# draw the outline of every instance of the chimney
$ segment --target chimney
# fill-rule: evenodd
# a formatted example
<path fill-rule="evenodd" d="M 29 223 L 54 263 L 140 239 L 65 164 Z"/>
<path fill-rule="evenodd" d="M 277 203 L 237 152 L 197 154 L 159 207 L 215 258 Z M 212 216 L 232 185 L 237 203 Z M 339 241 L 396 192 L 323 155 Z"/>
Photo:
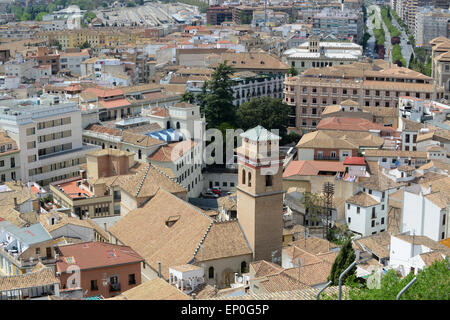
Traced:
<path fill-rule="evenodd" d="M 161 278 L 162 278 L 161 267 L 161 263 L 162 262 L 158 261 L 158 277 Z"/>
<path fill-rule="evenodd" d="M 106 232 L 107 230 L 107 223 L 104 223 L 104 228 Z"/>

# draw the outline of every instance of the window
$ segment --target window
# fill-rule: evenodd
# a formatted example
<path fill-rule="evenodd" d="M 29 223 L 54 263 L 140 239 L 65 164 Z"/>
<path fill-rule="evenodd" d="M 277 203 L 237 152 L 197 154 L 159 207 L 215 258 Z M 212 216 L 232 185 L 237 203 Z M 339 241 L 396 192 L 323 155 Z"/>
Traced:
<path fill-rule="evenodd" d="M 129 274 L 128 277 L 128 283 L 129 285 L 136 284 L 135 274 Z"/>
<path fill-rule="evenodd" d="M 350 204 L 347 204 L 347 209 L 350 210 Z"/>
<path fill-rule="evenodd" d="M 251 172 L 248 172 L 248 186 L 251 187 Z"/>
<path fill-rule="evenodd" d="M 33 127 L 31 128 L 27 128 L 26 130 L 26 134 L 27 136 L 34 135 L 35 133 L 35 128 Z"/>
<path fill-rule="evenodd" d="M 248 272 L 247 267 L 247 263 L 244 261 L 242 261 L 241 266 L 241 273 L 245 273 Z"/>
<path fill-rule="evenodd" d="M 214 267 L 211 266 L 208 271 L 208 278 L 210 279 L 214 279 Z"/>
<path fill-rule="evenodd" d="M 442 232 L 441 237 L 441 239 L 444 239 L 445 237 L 445 232 Z"/>
<path fill-rule="evenodd" d="M 371 225 L 371 227 L 375 227 L 375 220 L 372 220 Z"/>
<path fill-rule="evenodd" d="M 360 207 L 357 207 L 357 212 L 359 215 L 360 211 Z"/>
<path fill-rule="evenodd" d="M 0 160 L 0 167 L 3 167 L 4 165 L 4 160 Z"/>
<path fill-rule="evenodd" d="M 351 223 L 351 217 L 348 217 L 348 223 Z"/>
<path fill-rule="evenodd" d="M 222 185 L 223 187 L 227 187 L 228 185 L 228 183 L 227 182 L 223 182 Z"/>
<path fill-rule="evenodd" d="M 40 254 L 40 248 L 36 248 L 35 252 L 37 256 L 38 255 Z"/>
<path fill-rule="evenodd" d="M 381 218 L 381 225 L 384 225 L 384 218 L 385 217 Z"/>
<path fill-rule="evenodd" d="M 372 219 L 375 219 L 376 217 L 375 211 L 375 207 L 373 207 L 372 210 Z"/>
<path fill-rule="evenodd" d="M 371 196 L 372 193 L 372 190 L 370 189 L 369 188 L 368 192 Z"/>
<path fill-rule="evenodd" d="M 445 225 L 446 220 L 446 216 L 444 213 L 443 218 L 442 225 Z"/>
<path fill-rule="evenodd" d="M 246 181 L 245 182 L 246 176 L 245 170 L 242 170 L 242 184 L 245 185 Z"/>
<path fill-rule="evenodd" d="M 273 181 L 272 180 L 272 175 L 268 175 L 270 174 L 266 175 L 265 179 L 266 181 L 266 186 L 272 186 Z"/>
<path fill-rule="evenodd" d="M 98 290 L 97 280 L 91 280 L 91 291 L 96 290 Z"/>

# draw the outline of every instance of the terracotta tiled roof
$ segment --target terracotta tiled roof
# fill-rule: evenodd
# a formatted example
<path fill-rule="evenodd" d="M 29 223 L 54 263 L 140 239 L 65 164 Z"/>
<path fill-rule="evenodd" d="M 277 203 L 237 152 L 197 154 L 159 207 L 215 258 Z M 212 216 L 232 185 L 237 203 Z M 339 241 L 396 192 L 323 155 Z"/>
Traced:
<path fill-rule="evenodd" d="M 450 248 L 441 244 L 440 243 L 429 238 L 425 236 L 418 236 L 416 235 L 414 236 L 406 234 L 397 234 L 399 235 L 395 235 L 395 237 L 400 239 L 411 244 L 420 245 L 426 246 L 427 247 L 435 251 L 437 251 L 441 252 L 446 255 L 450 255 Z"/>
<path fill-rule="evenodd" d="M 353 196 L 347 199 L 346 202 L 349 203 L 364 207 L 369 207 L 377 205 L 381 204 L 380 203 L 380 202 L 370 195 L 364 192 L 358 192 Z"/>
<path fill-rule="evenodd" d="M 166 191 L 161 189 L 157 193 L 149 202 L 142 207 L 132 211 L 120 219 L 117 223 L 110 227 L 109 232 L 115 237 L 138 252 L 154 270 L 158 270 L 158 261 L 161 261 L 162 269 L 162 275 L 168 280 L 168 268 L 171 266 L 185 264 L 189 262 L 193 259 L 195 250 L 201 242 L 202 238 L 212 223 L 212 219 L 205 215 L 197 208 L 180 199 Z M 174 224 L 169 227 L 166 223 L 170 217 L 177 217 L 178 219 Z"/>
<path fill-rule="evenodd" d="M 164 162 L 173 162 L 177 160 L 188 152 L 193 148 L 194 144 L 193 140 L 182 140 L 184 141 L 169 144 L 161 147 L 155 153 L 148 157 L 149 161 Z"/>
<path fill-rule="evenodd" d="M 381 172 L 380 167 L 377 162 L 373 161 L 368 161 L 369 171 L 370 173 L 370 177 L 359 177 L 359 186 L 374 190 L 380 191 L 384 191 L 390 189 L 397 188 L 407 185 L 403 182 L 396 182 L 392 180 L 385 175 Z"/>
<path fill-rule="evenodd" d="M 366 131 L 373 130 L 390 131 L 394 131 L 394 129 L 389 127 L 385 127 L 383 124 L 379 123 L 372 122 L 366 119 L 360 118 L 331 117 L 329 117 L 321 120 L 317 126 L 317 130 L 331 130 L 354 131 Z"/>
<path fill-rule="evenodd" d="M 276 69 L 283 70 L 287 71 L 290 67 L 277 58 L 273 56 L 268 53 L 262 52 L 243 52 L 241 53 L 223 53 L 221 56 L 222 61 L 227 60 L 229 65 L 233 66 L 236 70 L 243 69 Z M 235 63 L 232 62 L 235 61 Z"/>
<path fill-rule="evenodd" d="M 108 127 L 97 124 L 90 124 L 83 130 L 93 131 L 110 135 L 117 136 L 121 136 L 121 130 Z"/>
<path fill-rule="evenodd" d="M 154 196 L 161 188 L 169 192 L 174 193 L 180 193 L 188 191 L 184 187 L 174 181 L 162 172 L 155 167 L 150 164 L 148 164 L 134 175 L 131 176 L 122 183 L 121 189 L 134 197 L 139 198 L 149 198 Z"/>
<path fill-rule="evenodd" d="M 384 139 L 367 132 L 338 131 L 324 130 L 313 131 L 302 136 L 301 140 L 297 143 L 297 148 L 342 148 L 357 149 L 361 147 L 380 147 L 384 144 Z"/>
<path fill-rule="evenodd" d="M 123 107 L 131 105 L 131 104 L 127 99 L 123 98 L 119 99 L 116 99 L 108 101 L 99 101 L 99 108 L 105 108 L 109 109 L 114 108 Z"/>
<path fill-rule="evenodd" d="M 418 151 L 408 151 L 396 150 L 374 149 L 369 149 L 364 151 L 364 156 L 367 157 L 388 157 L 417 158 L 427 158 L 427 154 L 426 152 Z"/>
<path fill-rule="evenodd" d="M 298 290 L 282 291 L 262 293 L 248 293 L 244 295 L 224 296 L 220 296 L 209 298 L 211 300 L 316 300 L 316 296 L 320 289 L 318 288 L 305 288 L 307 289 Z M 338 286 L 333 286 L 327 288 L 323 291 L 322 296 L 334 296 L 338 294 Z M 348 287 L 343 286 L 342 290 L 343 292 L 342 298 L 347 300 Z"/>
<path fill-rule="evenodd" d="M 363 252 L 368 250 L 372 253 L 376 255 L 379 259 L 389 257 L 390 255 L 389 249 L 391 238 L 391 234 L 388 232 L 381 232 L 381 233 L 364 237 L 354 240 L 355 245 L 359 245 Z"/>
<path fill-rule="evenodd" d="M 86 242 L 82 243 L 60 246 L 59 249 L 61 255 L 56 265 L 58 272 L 65 272 L 70 265 L 75 264 L 80 267 L 81 270 L 99 267 L 107 267 L 132 263 L 139 263 L 143 261 L 142 257 L 137 254 L 131 247 L 124 246 L 101 242 Z"/>
<path fill-rule="evenodd" d="M 252 253 L 240 227 L 237 221 L 234 220 L 217 223 L 213 223 L 205 239 L 202 243 L 200 248 L 195 256 L 197 262 L 209 260 L 225 258 L 234 256 L 247 255 Z"/>
<path fill-rule="evenodd" d="M 127 143 L 141 147 L 147 147 L 164 144 L 165 143 L 160 140 L 156 139 L 146 135 L 134 133 L 126 131 L 122 131 L 122 140 L 120 141 Z"/>
<path fill-rule="evenodd" d="M 191 297 L 183 293 L 174 286 L 170 284 L 164 280 L 160 278 L 156 278 L 147 281 L 131 289 L 121 293 L 120 295 L 107 300 L 190 300 Z"/>
<path fill-rule="evenodd" d="M 433 251 L 431 252 L 420 254 L 420 256 L 424 262 L 426 266 L 429 266 L 433 264 L 433 262 L 437 261 L 441 261 L 444 260 L 443 255 L 441 252 L 437 251 Z"/>
<path fill-rule="evenodd" d="M 345 168 L 342 162 L 334 161 L 329 161 L 307 160 L 300 160 L 298 161 L 291 161 L 288 166 L 283 173 L 283 178 L 285 178 L 297 175 L 310 176 L 314 176 L 319 175 L 320 172 L 344 172 Z"/>
<path fill-rule="evenodd" d="M 313 254 L 317 254 L 326 253 L 331 251 L 331 249 L 338 248 L 339 246 L 325 239 L 318 238 L 313 236 L 306 238 L 306 242 L 304 236 L 300 232 L 298 240 L 295 241 L 289 244 L 290 246 L 294 246 L 301 249 Z"/>
<path fill-rule="evenodd" d="M 40 263 L 34 267 L 31 273 L 28 273 L 20 275 L 0 277 L 0 291 L 15 290 L 50 285 L 54 285 L 59 284 L 59 279 L 55 276 L 53 271 L 51 268 L 45 267 Z"/>

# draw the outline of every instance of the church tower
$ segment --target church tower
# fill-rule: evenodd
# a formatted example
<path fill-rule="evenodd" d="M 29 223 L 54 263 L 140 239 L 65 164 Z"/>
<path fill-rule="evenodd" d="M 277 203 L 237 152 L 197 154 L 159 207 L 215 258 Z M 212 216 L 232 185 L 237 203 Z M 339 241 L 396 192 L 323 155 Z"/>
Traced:
<path fill-rule="evenodd" d="M 253 260 L 265 260 L 281 264 L 282 233 L 283 229 L 282 211 L 283 203 L 282 174 L 282 160 L 279 153 L 279 145 L 280 137 L 260 126 L 258 126 L 241 134 L 242 140 L 242 146 L 236 149 L 238 157 L 237 215 L 240 224 L 253 252 Z"/>

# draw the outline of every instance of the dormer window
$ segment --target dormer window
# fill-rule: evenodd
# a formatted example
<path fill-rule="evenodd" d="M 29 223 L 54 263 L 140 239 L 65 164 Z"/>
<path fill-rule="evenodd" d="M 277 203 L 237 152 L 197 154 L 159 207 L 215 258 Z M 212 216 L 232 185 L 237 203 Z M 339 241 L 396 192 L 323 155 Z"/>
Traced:
<path fill-rule="evenodd" d="M 181 215 L 177 215 L 175 216 L 169 216 L 165 222 L 166 226 L 170 228 L 171 227 L 179 220 L 180 216 Z"/>

